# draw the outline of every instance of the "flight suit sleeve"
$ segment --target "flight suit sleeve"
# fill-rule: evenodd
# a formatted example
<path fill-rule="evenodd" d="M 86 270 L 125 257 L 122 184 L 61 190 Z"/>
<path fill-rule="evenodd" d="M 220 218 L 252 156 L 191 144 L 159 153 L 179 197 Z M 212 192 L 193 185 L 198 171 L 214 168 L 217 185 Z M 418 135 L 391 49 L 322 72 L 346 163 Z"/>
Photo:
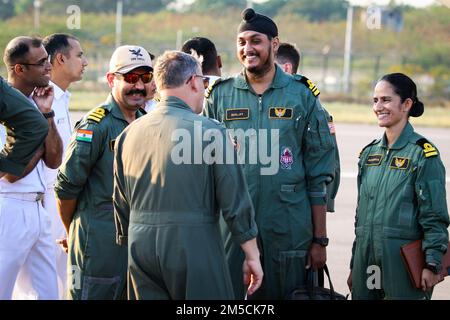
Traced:
<path fill-rule="evenodd" d="M 331 137 L 335 152 L 334 151 L 334 156 L 335 154 L 333 169 L 334 167 L 334 179 L 330 183 L 326 185 L 327 199 L 327 212 L 335 212 L 334 205 L 336 196 L 339 188 L 340 182 L 340 162 L 339 151 L 337 143 L 336 134 L 332 117 L 324 107 L 324 110 L 330 130 Z"/>
<path fill-rule="evenodd" d="M 130 208 L 128 201 L 125 194 L 125 187 L 124 189 L 125 182 L 123 172 L 122 153 L 122 149 L 123 141 L 126 136 L 126 132 L 123 132 L 116 140 L 115 148 L 114 153 L 114 184 L 113 195 L 114 213 L 114 217 L 116 229 L 116 243 L 119 245 L 127 245 L 128 232 Z"/>
<path fill-rule="evenodd" d="M 440 264 L 443 256 L 447 249 L 448 239 L 448 233 L 447 229 L 449 225 L 449 218 L 447 209 L 445 183 L 445 169 L 439 156 L 435 156 L 427 158 L 423 156 L 419 163 L 417 176 L 415 186 L 415 191 L 417 195 L 419 210 L 418 216 L 419 224 L 423 227 L 424 236 L 422 248 L 424 250 L 427 263 L 431 263 Z"/>
<path fill-rule="evenodd" d="M 326 205 L 326 184 L 332 182 L 334 175 L 335 150 L 324 110 L 317 99 L 313 98 L 313 109 L 309 117 L 303 136 L 303 146 L 304 162 L 308 194 L 311 205 Z"/>
<path fill-rule="evenodd" d="M 258 232 L 254 216 L 255 215 L 253 206 L 250 195 L 248 191 L 243 171 L 239 164 L 227 164 L 225 160 L 220 163 L 217 162 L 213 164 L 213 170 L 215 189 L 215 196 L 219 207 L 222 211 L 223 217 L 229 228 L 233 238 L 239 245 L 251 239 L 255 238 Z M 224 130 L 222 129 L 224 145 L 229 150 L 234 150 L 234 146 L 226 135 Z M 226 154 L 224 149 L 223 157 Z"/>
<path fill-rule="evenodd" d="M 0 153 L 0 171 L 10 173 L 20 177 L 23 173 L 26 166 L 46 138 L 48 131 L 48 123 L 39 110 L 21 93 L 7 84 L 3 79 L 0 79 L 0 122 L 5 125 L 7 136 L 4 146 Z"/>
<path fill-rule="evenodd" d="M 61 199 L 76 199 L 83 189 L 92 169 L 103 152 L 105 144 L 105 134 L 101 128 L 101 124 L 94 123 L 84 120 L 75 129 L 68 147 L 65 158 L 58 172 L 55 187 L 56 196 Z"/>

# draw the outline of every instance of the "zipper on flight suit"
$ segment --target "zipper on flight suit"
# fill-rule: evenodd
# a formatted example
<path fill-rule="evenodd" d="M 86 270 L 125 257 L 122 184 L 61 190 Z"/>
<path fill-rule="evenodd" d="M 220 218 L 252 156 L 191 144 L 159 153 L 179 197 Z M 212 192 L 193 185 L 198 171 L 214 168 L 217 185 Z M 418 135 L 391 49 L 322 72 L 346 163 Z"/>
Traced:
<path fill-rule="evenodd" d="M 375 206 L 372 217 L 371 218 L 371 226 L 372 226 L 370 234 L 370 243 L 374 244 L 373 240 L 374 228 L 374 217 L 376 213 L 375 210 L 376 210 L 376 206 Z M 390 151 L 388 147 L 385 155 L 380 166 L 386 166 L 385 165 L 385 163 L 390 163 L 388 162 Z M 379 186 L 381 181 L 384 177 L 387 171 L 385 167 L 383 171 L 380 175 L 377 181 L 376 186 Z M 372 254 L 375 260 L 375 262 L 377 258 L 375 254 L 375 247 L 376 246 L 372 245 Z M 379 193 L 377 193 L 374 197 L 374 204 L 376 205 L 378 199 Z M 377 266 L 380 267 L 381 269 L 381 266 Z"/>

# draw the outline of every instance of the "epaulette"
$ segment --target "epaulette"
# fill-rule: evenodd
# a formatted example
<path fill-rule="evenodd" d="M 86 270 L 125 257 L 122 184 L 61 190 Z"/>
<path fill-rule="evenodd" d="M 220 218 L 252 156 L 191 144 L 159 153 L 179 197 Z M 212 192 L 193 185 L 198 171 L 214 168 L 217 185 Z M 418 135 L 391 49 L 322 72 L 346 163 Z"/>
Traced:
<path fill-rule="evenodd" d="M 293 75 L 293 76 L 295 80 L 300 82 L 302 83 L 309 88 L 315 97 L 317 97 L 320 93 L 320 92 L 316 85 L 310 80 L 307 77 L 296 74 Z"/>
<path fill-rule="evenodd" d="M 364 150 L 370 146 L 375 144 L 377 141 L 377 139 L 374 139 L 373 141 L 368 144 L 364 147 L 362 149 L 359 154 L 358 158 L 360 158 Z"/>
<path fill-rule="evenodd" d="M 225 79 L 219 78 L 217 78 L 213 83 L 209 85 L 209 86 L 205 91 L 205 95 L 204 93 L 205 98 L 209 98 L 210 95 L 214 87 L 215 87 Z"/>
<path fill-rule="evenodd" d="M 97 123 L 99 123 L 109 112 L 110 111 L 102 107 L 97 107 L 87 115 L 87 120 L 91 120 Z"/>
<path fill-rule="evenodd" d="M 426 158 L 437 156 L 439 153 L 437 149 L 426 139 L 424 138 L 420 138 L 420 139 L 416 141 L 416 144 L 420 146 L 423 150 L 423 152 Z"/>

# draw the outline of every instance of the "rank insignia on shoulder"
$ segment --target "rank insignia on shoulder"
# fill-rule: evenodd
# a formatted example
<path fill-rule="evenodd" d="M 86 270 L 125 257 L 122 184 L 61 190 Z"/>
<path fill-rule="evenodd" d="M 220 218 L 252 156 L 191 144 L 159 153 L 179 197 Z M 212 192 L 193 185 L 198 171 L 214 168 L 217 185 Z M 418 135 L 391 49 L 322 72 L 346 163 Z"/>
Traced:
<path fill-rule="evenodd" d="M 365 165 L 370 166 L 376 166 L 380 165 L 382 160 L 383 156 L 382 154 L 372 154 L 374 155 L 369 155 L 366 160 Z"/>
<path fill-rule="evenodd" d="M 372 145 L 376 143 L 377 140 L 375 138 L 374 140 L 363 148 L 362 149 L 359 154 L 358 158 L 361 158 L 361 156 L 364 150 Z"/>
<path fill-rule="evenodd" d="M 222 82 L 222 78 L 217 78 L 212 84 L 211 83 L 207 89 L 206 89 L 204 94 L 205 98 L 209 98 L 210 95 L 212 91 L 215 86 Z"/>
<path fill-rule="evenodd" d="M 431 157 L 436 156 L 439 154 L 438 150 L 427 140 L 425 138 L 421 138 L 415 143 L 418 145 L 422 148 L 425 156 L 427 158 Z"/>
<path fill-rule="evenodd" d="M 107 110 L 101 107 L 98 107 L 88 114 L 87 119 L 98 123 L 105 117 L 108 112 Z"/>
<path fill-rule="evenodd" d="M 293 115 L 293 110 L 292 108 L 276 107 L 271 107 L 269 110 L 269 118 L 272 119 L 292 119 Z"/>
<path fill-rule="evenodd" d="M 398 169 L 405 170 L 408 168 L 410 161 L 410 159 L 408 158 L 394 156 L 391 161 L 390 164 L 390 168 L 393 169 Z"/>
<path fill-rule="evenodd" d="M 93 138 L 93 132 L 92 130 L 78 129 L 77 132 L 76 137 L 76 141 L 79 141 L 91 143 Z"/>
<path fill-rule="evenodd" d="M 303 76 L 298 80 L 301 82 L 309 88 L 315 97 L 317 97 L 320 93 L 320 92 L 316 85 L 310 80 L 307 77 Z M 299 78 L 295 77 L 293 78 L 297 79 Z"/>
<path fill-rule="evenodd" d="M 229 108 L 231 109 L 226 109 L 225 120 L 244 120 L 249 118 L 249 112 L 250 114 L 249 108 Z"/>

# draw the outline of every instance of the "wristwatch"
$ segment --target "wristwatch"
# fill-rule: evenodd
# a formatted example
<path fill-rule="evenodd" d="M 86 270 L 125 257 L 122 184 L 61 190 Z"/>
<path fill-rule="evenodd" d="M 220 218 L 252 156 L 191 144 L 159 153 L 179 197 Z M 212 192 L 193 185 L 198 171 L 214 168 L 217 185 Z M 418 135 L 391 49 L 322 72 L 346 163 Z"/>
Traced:
<path fill-rule="evenodd" d="M 326 247 L 327 246 L 329 242 L 329 238 L 325 237 L 313 237 L 312 242 L 320 245 L 323 247 Z"/>
<path fill-rule="evenodd" d="M 439 264 L 431 263 L 427 263 L 425 267 L 425 268 L 429 270 L 435 274 L 439 274 L 441 272 L 442 266 Z"/>
<path fill-rule="evenodd" d="M 54 110 L 49 111 L 51 112 L 46 113 L 42 113 L 43 115 L 46 119 L 51 118 L 55 116 L 55 114 Z"/>

